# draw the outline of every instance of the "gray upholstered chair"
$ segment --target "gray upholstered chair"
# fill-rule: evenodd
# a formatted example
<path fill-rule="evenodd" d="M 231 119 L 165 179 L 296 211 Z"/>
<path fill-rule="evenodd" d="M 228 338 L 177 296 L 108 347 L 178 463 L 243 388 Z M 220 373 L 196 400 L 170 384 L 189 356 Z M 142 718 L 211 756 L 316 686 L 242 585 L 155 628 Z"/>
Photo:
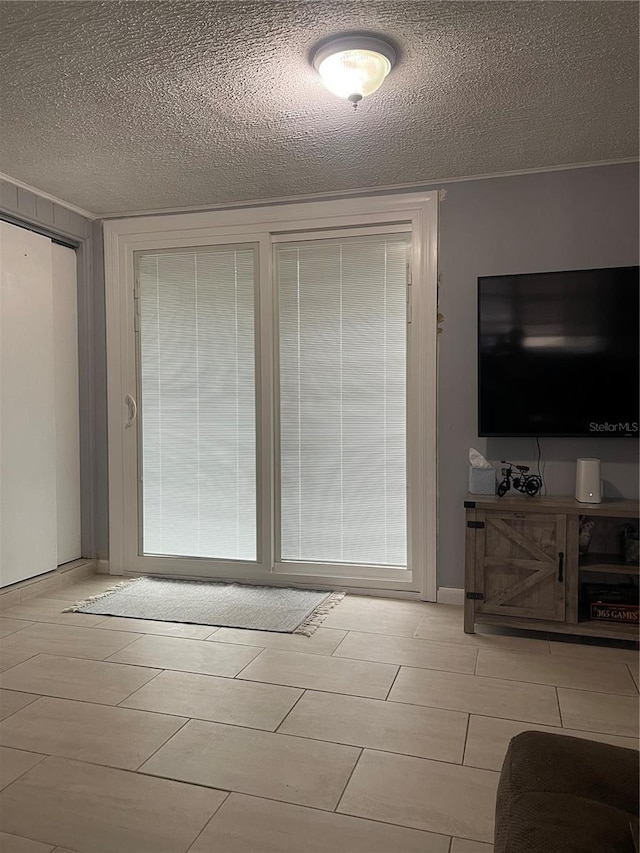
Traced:
<path fill-rule="evenodd" d="M 495 853 L 637 853 L 633 835 L 637 831 L 639 808 L 639 766 L 638 751 L 568 736 L 527 730 L 513 738 L 506 754 L 499 783 L 496 808 Z"/>

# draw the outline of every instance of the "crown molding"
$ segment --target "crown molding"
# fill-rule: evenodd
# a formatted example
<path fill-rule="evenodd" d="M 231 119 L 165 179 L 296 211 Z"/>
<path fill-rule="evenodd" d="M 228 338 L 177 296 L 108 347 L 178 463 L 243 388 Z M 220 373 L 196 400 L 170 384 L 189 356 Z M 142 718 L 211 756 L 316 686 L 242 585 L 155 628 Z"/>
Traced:
<path fill-rule="evenodd" d="M 399 192 L 416 192 L 433 190 L 436 185 L 536 174 L 633 163 L 639 162 L 639 157 L 627 158 L 551 166 L 501 172 L 445 178 L 428 178 L 422 181 L 360 188 L 341 191 L 332 191 L 310 194 L 295 195 L 275 198 L 246 200 L 242 201 L 166 208 L 147 209 L 101 213 L 96 217 L 104 220 L 144 216 L 165 215 L 260 207 L 321 200 L 330 200 L 342 198 L 369 196 Z"/>
<path fill-rule="evenodd" d="M 428 178 L 422 181 L 358 188 L 341 191 L 332 191 L 264 199 L 255 199 L 215 204 L 208 204 L 167 208 L 157 208 L 100 213 L 96 213 L 86 210 L 8 175 L 0 173 L 0 180 L 5 180 L 21 188 L 64 207 L 90 220 L 127 218 L 131 217 L 225 210 L 240 208 L 259 207 L 320 200 L 324 200 L 402 192 L 415 192 L 433 189 L 434 185 L 457 183 L 554 172 L 634 163 L 638 162 L 640 158 L 634 157 L 574 164 L 568 164 L 502 172 L 444 178 Z"/>

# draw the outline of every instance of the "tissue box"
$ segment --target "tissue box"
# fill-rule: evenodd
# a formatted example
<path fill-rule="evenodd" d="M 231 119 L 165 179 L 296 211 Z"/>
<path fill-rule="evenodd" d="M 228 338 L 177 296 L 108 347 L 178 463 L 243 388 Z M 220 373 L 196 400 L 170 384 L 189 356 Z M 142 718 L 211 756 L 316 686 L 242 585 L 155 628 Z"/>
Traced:
<path fill-rule="evenodd" d="M 476 468 L 469 465 L 469 493 L 477 495 L 496 495 L 496 469 L 492 468 Z"/>

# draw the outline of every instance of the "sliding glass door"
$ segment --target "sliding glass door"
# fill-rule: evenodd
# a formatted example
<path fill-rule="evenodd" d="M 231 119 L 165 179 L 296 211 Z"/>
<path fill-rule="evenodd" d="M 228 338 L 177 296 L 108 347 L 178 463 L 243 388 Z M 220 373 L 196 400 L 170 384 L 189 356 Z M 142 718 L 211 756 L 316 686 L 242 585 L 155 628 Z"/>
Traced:
<path fill-rule="evenodd" d="M 251 244 L 196 249 L 140 252 L 136 256 L 138 328 L 138 373 L 140 497 L 140 554 L 202 558 L 213 560 L 253 562 L 257 561 L 255 308 L 256 250 Z"/>
<path fill-rule="evenodd" d="M 115 572 L 404 591 L 435 597 L 435 410 L 437 197 L 429 194 L 284 205 L 223 212 L 136 218 L 108 224 L 105 229 L 108 328 L 110 545 L 109 560 Z"/>
<path fill-rule="evenodd" d="M 139 556 L 198 559 L 203 574 L 233 573 L 233 564 L 250 564 L 268 571 L 347 575 L 364 569 L 407 571 L 407 274 L 409 235 L 394 232 L 274 243 L 273 251 L 273 310 L 263 318 L 262 334 L 273 342 L 270 388 L 258 389 L 256 298 L 258 246 L 245 244 L 137 252 L 135 257 L 138 382 Z M 268 430 L 275 462 L 270 490 L 273 506 L 260 507 L 257 497 L 258 465 L 259 430 Z M 259 514 L 273 519 L 271 555 L 258 554 L 257 526 Z M 258 425 L 256 401 L 261 394 L 272 394 L 273 428 Z M 169 574 L 176 565 L 167 559 L 164 568 Z"/>
<path fill-rule="evenodd" d="M 388 567 L 407 570 L 406 390 L 407 386 L 407 289 L 408 235 L 394 233 L 277 244 L 275 262 L 278 299 L 279 475 L 279 554 L 282 564 L 323 564 Z"/>

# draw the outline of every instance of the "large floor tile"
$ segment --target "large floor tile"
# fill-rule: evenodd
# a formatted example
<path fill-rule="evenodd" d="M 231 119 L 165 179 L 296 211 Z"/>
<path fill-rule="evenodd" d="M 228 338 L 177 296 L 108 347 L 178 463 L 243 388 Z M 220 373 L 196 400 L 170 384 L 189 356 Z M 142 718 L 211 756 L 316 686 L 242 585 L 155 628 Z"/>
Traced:
<path fill-rule="evenodd" d="M 107 591 L 119 583 L 122 579 L 116 576 L 105 576 L 93 575 L 79 580 L 71 584 L 62 585 L 55 590 L 49 593 L 48 597 L 67 601 L 71 603 L 82 603 L 88 599 Z"/>
<path fill-rule="evenodd" d="M 323 627 L 393 635 L 408 637 L 412 637 L 422 617 L 422 603 L 353 596 L 347 596 L 340 604 L 331 611 L 323 623 Z"/>
<path fill-rule="evenodd" d="M 0 675 L 0 687 L 20 691 L 63 698 L 75 699 L 104 704 L 117 704 L 160 672 L 156 669 L 116 664 L 107 662 L 45 655 L 38 655 Z"/>
<path fill-rule="evenodd" d="M 4 592 L 0 592 L 0 612 L 5 613 L 7 609 L 20 603 L 20 592 L 18 589 L 14 589 Z"/>
<path fill-rule="evenodd" d="M 5 719 L 30 703 L 36 700 L 37 697 L 32 694 L 17 692 L 0 688 L 0 721 Z"/>
<path fill-rule="evenodd" d="M 347 660 L 331 657 L 267 649 L 242 672 L 241 678 L 256 681 L 376 698 L 384 699 L 392 683 L 397 671 L 397 666 L 386 664 Z"/>
<path fill-rule="evenodd" d="M 136 769 L 184 725 L 184 719 L 160 714 L 63 699 L 43 697 L 0 723 L 0 745 L 125 769 Z"/>
<path fill-rule="evenodd" d="M 17 633 L 9 636 L 0 641 L 0 650 L 28 652 L 32 655 L 43 653 L 100 660 L 105 658 L 137 639 L 140 634 L 105 632 L 95 628 L 87 628 L 47 623 L 41 623 L 32 625 Z"/>
<path fill-rule="evenodd" d="M 142 637 L 110 657 L 111 661 L 128 663 L 137 665 L 158 667 L 164 669 L 195 672 L 231 677 L 237 674 L 262 651 L 259 647 L 239 646 L 172 637 L 146 635 Z"/>
<path fill-rule="evenodd" d="M 334 809 L 359 755 L 359 750 L 351 747 L 324 743 L 268 732 L 200 721 L 190 721 L 141 768 L 142 772 L 233 791 L 327 809 Z"/>
<path fill-rule="evenodd" d="M 468 715 L 463 713 L 343 695 L 307 691 L 278 731 L 311 738 L 456 763 L 461 763 L 464 747 Z"/>
<path fill-rule="evenodd" d="M 87 853 L 184 853 L 225 798 L 225 793 L 128 772 L 50 756 L 0 794 L 0 811 L 5 831 Z"/>
<path fill-rule="evenodd" d="M 420 611 L 421 618 L 426 619 L 426 618 L 437 619 L 444 622 L 455 622 L 461 624 L 463 623 L 464 607 L 461 605 L 455 605 L 431 602 L 423 602 Z"/>
<path fill-rule="evenodd" d="M 629 664 L 637 667 L 640 660 L 640 656 L 637 650 L 628 649 L 574 642 L 550 642 L 550 649 L 552 656 L 569 657 L 587 661 Z"/>
<path fill-rule="evenodd" d="M 438 643 L 425 640 L 363 633 L 349 632 L 345 638 L 334 653 L 334 657 L 341 657 L 463 673 L 474 674 L 477 652 L 475 648 L 461 645 Z"/>
<path fill-rule="evenodd" d="M 511 738 L 524 731 L 533 730 L 604 742 L 628 748 L 638 748 L 638 741 L 632 738 L 624 738 L 611 735 L 583 732 L 571 729 L 540 726 L 536 724 L 526 723 L 488 717 L 471 716 L 467 738 L 464 759 L 465 765 L 491 770 L 500 771 Z"/>
<path fill-rule="evenodd" d="M 51 576 L 41 576 L 26 582 L 20 589 L 20 602 L 23 603 L 37 596 L 55 597 L 55 593 L 61 584 L 60 577 L 55 575 Z"/>
<path fill-rule="evenodd" d="M 34 653 L 22 651 L 3 651 L 0 646 L 0 674 L 27 660 L 34 655 L 32 654 Z"/>
<path fill-rule="evenodd" d="M 453 838 L 450 853 L 493 853 L 494 848 L 493 845 L 481 842 L 472 841 L 467 839 Z"/>
<path fill-rule="evenodd" d="M 189 853 L 293 853 L 327 853 L 332 850 L 338 853 L 448 853 L 450 841 L 447 837 L 402 827 L 390 826 L 379 822 L 238 794 L 231 794 L 194 844 Z"/>
<path fill-rule="evenodd" d="M 121 631 L 131 631 L 141 634 L 149 634 L 200 640 L 209 637 L 216 629 L 210 626 L 139 619 L 123 617 L 108 616 L 99 626 L 100 630 Z"/>
<path fill-rule="evenodd" d="M 23 629 L 32 623 L 21 620 L 6 618 L 4 616 L 0 616 L 0 638 L 6 637 L 18 631 Z"/>
<path fill-rule="evenodd" d="M 80 613 L 63 612 L 65 607 L 69 606 L 67 602 L 59 599 L 40 597 L 35 597 L 23 603 L 17 604 L 2 611 L 2 615 L 8 618 L 41 622 L 46 622 L 67 625 L 76 625 L 82 627 L 93 627 L 101 623 L 105 616 Z"/>
<path fill-rule="evenodd" d="M 344 613 L 348 611 L 375 614 L 400 613 L 409 613 L 418 615 L 422 618 L 431 608 L 437 609 L 454 610 L 446 605 L 438 605 L 422 601 L 418 599 L 398 598 L 391 598 L 376 596 L 349 594 L 329 613 L 334 613 L 340 610 Z"/>
<path fill-rule="evenodd" d="M 638 737 L 638 696 L 623 696 L 559 688 L 558 697 L 564 726 L 574 729 L 604 733 L 633 738 Z"/>
<path fill-rule="evenodd" d="M 45 758 L 43 755 L 11 748 L 0 747 L 0 790 L 5 788 Z M 2 825 L 2 812 L 0 808 L 0 825 Z"/>
<path fill-rule="evenodd" d="M 362 755 L 351 778 L 338 808 L 339 812 L 417 828 L 439 833 L 488 842 L 492 842 L 496 791 L 499 774 L 488 771 L 424 759 L 365 750 Z"/>
<path fill-rule="evenodd" d="M 458 643 L 479 648 L 499 649 L 513 649 L 531 653 L 549 654 L 549 644 L 547 640 L 503 634 L 480 632 L 469 634 L 464 634 L 462 608 L 454 608 L 461 612 L 454 617 L 437 617 L 431 614 L 422 618 L 415 632 L 415 637 L 442 642 L 453 643 Z"/>
<path fill-rule="evenodd" d="M 45 844 L 2 832 L 0 832 L 0 850 L 3 853 L 50 853 L 55 852 L 51 845 Z"/>
<path fill-rule="evenodd" d="M 640 690 L 640 679 L 637 664 L 632 665 L 626 664 L 629 670 L 637 690 Z"/>
<path fill-rule="evenodd" d="M 278 686 L 213 676 L 181 672 L 168 671 L 162 673 L 123 702 L 121 706 L 261 729 L 275 730 L 299 698 L 302 691 L 296 688 Z"/>
<path fill-rule="evenodd" d="M 401 668 L 388 698 L 393 701 L 461 711 L 471 713 L 539 723 L 547 725 L 561 725 L 555 690 L 548 686 L 412 668 Z"/>
<path fill-rule="evenodd" d="M 476 671 L 477 675 L 503 679 L 510 679 L 597 692 L 636 695 L 637 691 L 625 663 L 593 662 L 582 659 L 578 666 L 575 659 L 556 655 L 545 656 L 534 654 L 524 654 L 514 651 L 499 651 L 480 649 Z"/>
<path fill-rule="evenodd" d="M 320 628 L 310 637 L 299 634 L 285 634 L 275 632 L 228 628 L 223 628 L 218 629 L 211 637 L 211 641 L 250 645 L 304 653 L 331 655 L 346 635 L 346 631 L 332 629 Z"/>

